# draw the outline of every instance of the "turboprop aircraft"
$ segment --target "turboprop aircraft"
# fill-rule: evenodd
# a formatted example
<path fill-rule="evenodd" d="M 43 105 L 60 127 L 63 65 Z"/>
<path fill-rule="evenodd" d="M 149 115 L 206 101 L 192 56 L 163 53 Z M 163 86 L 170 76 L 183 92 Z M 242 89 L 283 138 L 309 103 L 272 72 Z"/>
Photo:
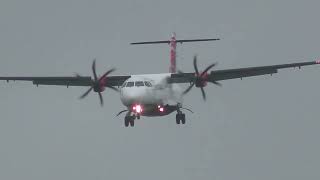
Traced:
<path fill-rule="evenodd" d="M 62 77 L 0 77 L 0 80 L 13 81 L 30 81 L 37 85 L 78 86 L 85 86 L 90 88 L 84 94 L 80 96 L 80 99 L 85 98 L 92 90 L 98 94 L 101 106 L 103 105 L 103 101 L 102 92 L 108 88 L 113 90 L 119 92 L 120 99 L 126 109 L 119 112 L 117 116 L 125 112 L 124 123 L 125 127 L 134 126 L 136 120 L 140 119 L 141 116 L 147 116 L 151 117 L 158 116 L 164 116 L 176 112 L 176 124 L 186 124 L 186 119 L 184 111 L 188 111 L 193 112 L 189 109 L 184 107 L 182 103 L 183 95 L 187 94 L 193 87 L 201 89 L 202 98 L 206 101 L 206 94 L 204 90 L 208 83 L 221 86 L 220 82 L 224 80 L 264 75 L 277 73 L 279 69 L 299 67 L 299 69 L 303 66 L 320 64 L 320 61 L 301 62 L 275 65 L 241 68 L 217 70 L 210 70 L 217 65 L 215 63 L 211 64 L 202 71 L 198 70 L 197 60 L 197 56 L 194 56 L 193 61 L 194 72 L 176 72 L 176 47 L 177 43 L 195 42 L 202 41 L 215 41 L 220 39 L 177 39 L 174 33 L 170 40 L 160 41 L 151 41 L 131 43 L 132 44 L 159 44 L 164 43 L 170 45 L 170 68 L 168 73 L 154 74 L 124 75 L 109 76 L 116 69 L 111 69 L 98 78 L 96 71 L 96 60 L 93 61 L 92 66 L 93 78 L 89 76 L 79 76 L 81 75 Z M 181 89 L 180 84 L 190 84 L 186 89 Z"/>

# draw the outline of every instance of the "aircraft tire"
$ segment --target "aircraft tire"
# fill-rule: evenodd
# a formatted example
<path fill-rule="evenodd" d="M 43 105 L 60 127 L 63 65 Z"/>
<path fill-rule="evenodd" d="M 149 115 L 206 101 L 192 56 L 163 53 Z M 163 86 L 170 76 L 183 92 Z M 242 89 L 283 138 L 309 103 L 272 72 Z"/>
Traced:
<path fill-rule="evenodd" d="M 130 118 L 129 120 L 130 116 L 126 116 L 124 121 L 125 123 L 125 127 L 128 127 L 129 126 L 129 122 Z"/>
<path fill-rule="evenodd" d="M 180 124 L 181 116 L 180 114 L 176 114 L 176 124 Z"/>
<path fill-rule="evenodd" d="M 182 124 L 185 124 L 185 114 L 181 114 L 181 120 Z"/>
<path fill-rule="evenodd" d="M 135 121 L 132 117 L 129 122 L 131 127 L 135 127 L 134 126 Z"/>

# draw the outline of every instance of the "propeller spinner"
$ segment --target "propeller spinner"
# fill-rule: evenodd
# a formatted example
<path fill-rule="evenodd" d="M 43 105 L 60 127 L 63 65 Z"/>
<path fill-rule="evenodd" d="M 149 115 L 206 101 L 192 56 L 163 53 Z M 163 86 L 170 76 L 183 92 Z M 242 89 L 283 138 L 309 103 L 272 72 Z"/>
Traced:
<path fill-rule="evenodd" d="M 94 79 L 92 80 L 92 84 L 90 88 L 81 96 L 78 98 L 82 99 L 84 98 L 93 90 L 98 93 L 100 102 L 100 104 L 102 107 L 104 102 L 103 100 L 102 93 L 105 89 L 105 87 L 106 87 L 118 92 L 118 89 L 112 86 L 110 86 L 106 85 L 106 77 L 111 73 L 115 71 L 115 69 L 113 68 L 104 73 L 101 77 L 98 78 L 96 71 L 96 59 L 94 59 L 92 65 L 92 70 Z"/>
<path fill-rule="evenodd" d="M 208 66 L 205 70 L 200 73 L 198 69 L 197 62 L 197 56 L 194 56 L 193 60 L 193 64 L 195 71 L 195 77 L 193 81 L 192 81 L 190 85 L 183 93 L 183 94 L 187 94 L 194 86 L 194 85 L 199 88 L 200 88 L 202 94 L 203 100 L 206 100 L 206 94 L 204 90 L 204 88 L 207 84 L 207 82 L 209 82 L 219 86 L 223 86 L 218 82 L 214 81 L 208 81 L 208 71 L 212 68 L 218 64 L 216 63 L 214 63 Z"/>

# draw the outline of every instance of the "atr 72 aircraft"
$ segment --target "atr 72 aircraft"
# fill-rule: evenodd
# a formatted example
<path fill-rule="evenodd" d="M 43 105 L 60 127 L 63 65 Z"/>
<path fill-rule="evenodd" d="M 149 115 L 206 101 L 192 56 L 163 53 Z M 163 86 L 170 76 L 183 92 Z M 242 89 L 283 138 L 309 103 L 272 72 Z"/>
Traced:
<path fill-rule="evenodd" d="M 109 76 L 116 69 L 111 69 L 99 77 L 97 76 L 95 59 L 92 64 L 93 79 L 89 76 L 80 76 L 80 75 L 65 77 L 0 77 L 0 80 L 12 81 L 31 81 L 36 85 L 79 86 L 86 86 L 90 88 L 79 98 L 85 98 L 92 90 L 98 94 L 102 106 L 103 104 L 103 98 L 101 93 L 107 88 L 117 91 L 120 95 L 121 100 L 126 109 L 118 113 L 117 116 L 125 112 L 124 123 L 126 127 L 130 126 L 134 126 L 136 120 L 143 116 L 164 116 L 176 111 L 176 124 L 185 124 L 186 119 L 183 111 L 192 111 L 182 106 L 182 97 L 194 87 L 200 88 L 203 99 L 207 99 L 204 89 L 208 82 L 216 85 L 221 86 L 220 81 L 239 78 L 277 73 L 279 69 L 300 67 L 304 66 L 320 64 L 320 61 L 301 62 L 295 63 L 255 67 L 251 67 L 234 69 L 210 70 L 217 65 L 214 63 L 208 66 L 201 72 L 198 68 L 196 55 L 193 60 L 194 72 L 185 73 L 176 71 L 176 47 L 177 43 L 204 41 L 214 41 L 220 39 L 176 39 L 174 33 L 170 40 L 162 41 L 155 41 L 131 43 L 132 44 L 159 44 L 164 43 L 170 45 L 170 68 L 169 73 L 153 74 L 125 75 Z M 178 85 L 182 83 L 186 83 L 190 84 L 188 88 L 183 89 Z"/>

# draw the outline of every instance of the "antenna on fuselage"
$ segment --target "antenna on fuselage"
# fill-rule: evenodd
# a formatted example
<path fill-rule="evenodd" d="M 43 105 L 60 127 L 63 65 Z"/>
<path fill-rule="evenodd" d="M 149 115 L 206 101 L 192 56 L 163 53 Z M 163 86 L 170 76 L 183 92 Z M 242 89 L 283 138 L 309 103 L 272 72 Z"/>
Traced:
<path fill-rule="evenodd" d="M 219 38 L 211 39 L 176 39 L 176 33 L 173 33 L 173 34 L 170 40 L 160 41 L 148 41 L 129 43 L 132 45 L 152 44 L 169 44 L 170 46 L 170 67 L 169 72 L 171 73 L 175 73 L 177 72 L 176 65 L 176 49 L 177 43 L 181 43 L 180 44 L 187 42 L 193 42 L 210 41 L 215 41 L 220 40 Z"/>

